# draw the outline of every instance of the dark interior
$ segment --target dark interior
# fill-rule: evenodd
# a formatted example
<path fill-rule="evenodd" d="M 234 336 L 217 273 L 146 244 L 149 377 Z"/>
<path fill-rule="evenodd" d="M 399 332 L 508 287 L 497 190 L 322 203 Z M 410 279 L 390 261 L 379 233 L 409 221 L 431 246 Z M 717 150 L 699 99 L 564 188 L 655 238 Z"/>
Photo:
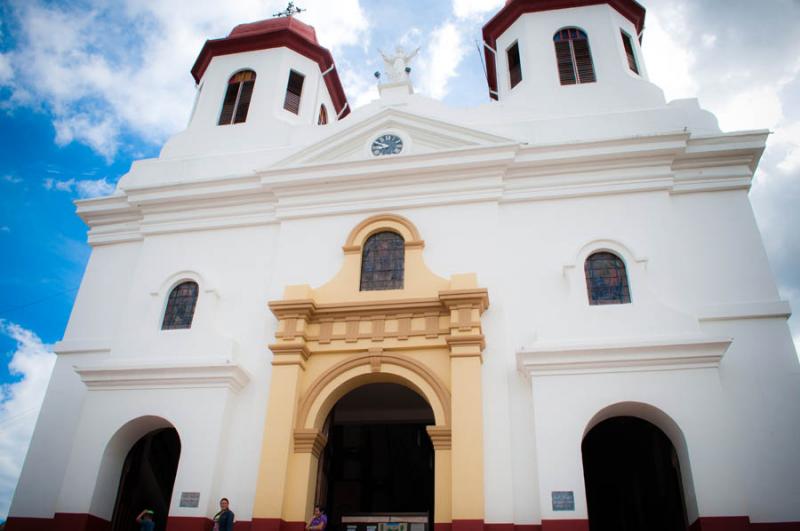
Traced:
<path fill-rule="evenodd" d="M 316 501 L 325 508 L 328 515 L 330 531 L 342 530 L 341 517 L 371 514 L 421 513 L 428 515 L 429 525 L 433 517 L 434 481 L 434 451 L 425 427 L 434 424 L 433 413 L 428 403 L 413 391 L 397 384 L 371 384 L 359 388 L 344 396 L 333 409 L 326 424 L 328 442 L 321 458 Z"/>
<path fill-rule="evenodd" d="M 139 526 L 134 520 L 143 509 L 152 509 L 155 513 L 155 530 L 166 530 L 169 507 L 178 464 L 181 446 L 177 431 L 171 427 L 150 432 L 136 442 L 127 455 L 123 466 L 112 519 L 112 531 L 138 531 Z"/>
<path fill-rule="evenodd" d="M 667 436 L 653 424 L 635 417 L 614 417 L 598 424 L 586 436 L 582 444 L 582 451 L 590 531 L 686 531 L 687 523 L 679 463 L 674 447 Z"/>

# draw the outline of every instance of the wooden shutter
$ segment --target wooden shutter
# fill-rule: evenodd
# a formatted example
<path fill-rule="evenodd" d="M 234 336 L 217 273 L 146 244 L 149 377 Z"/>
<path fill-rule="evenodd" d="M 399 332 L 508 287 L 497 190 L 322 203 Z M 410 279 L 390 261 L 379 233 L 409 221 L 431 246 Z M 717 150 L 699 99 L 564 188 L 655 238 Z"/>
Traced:
<path fill-rule="evenodd" d="M 515 42 L 507 51 L 507 55 L 510 79 L 510 87 L 513 88 L 522 80 L 521 65 L 519 49 L 518 43 Z"/>
<path fill-rule="evenodd" d="M 318 125 L 326 125 L 328 122 L 328 117 L 327 110 L 324 104 L 322 104 L 320 108 L 318 120 Z"/>
<path fill-rule="evenodd" d="M 570 41 L 555 41 L 555 47 L 560 83 L 563 85 L 570 85 L 576 83 L 576 75 L 574 65 L 573 66 L 572 53 L 570 47 Z"/>
<path fill-rule="evenodd" d="M 629 68 L 635 73 L 639 74 L 638 66 L 636 60 L 630 36 L 625 33 L 621 31 L 621 34 L 625 51 L 627 57 Z"/>
<path fill-rule="evenodd" d="M 578 83 L 584 83 L 595 82 L 596 80 L 594 72 L 592 59 L 588 41 L 588 39 L 576 39 L 572 41 L 575 59 L 576 68 L 578 73 Z"/>
<path fill-rule="evenodd" d="M 224 100 L 218 123 L 218 125 L 226 125 L 231 123 L 240 84 L 238 83 L 230 83 L 227 88 L 227 91 Z"/>
<path fill-rule="evenodd" d="M 303 83 L 305 77 L 291 70 L 288 82 L 286 92 L 284 104 L 284 109 L 299 115 L 299 109 Z"/>
<path fill-rule="evenodd" d="M 249 108 L 252 94 L 254 87 L 254 81 L 247 81 L 242 84 L 237 107 L 233 123 L 238 123 L 245 122 Z"/>

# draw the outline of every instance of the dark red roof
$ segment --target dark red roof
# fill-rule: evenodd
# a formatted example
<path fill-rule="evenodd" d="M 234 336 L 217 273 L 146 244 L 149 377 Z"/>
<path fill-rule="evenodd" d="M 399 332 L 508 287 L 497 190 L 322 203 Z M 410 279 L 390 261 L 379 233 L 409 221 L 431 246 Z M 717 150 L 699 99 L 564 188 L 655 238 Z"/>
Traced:
<path fill-rule="evenodd" d="M 483 38 L 485 43 L 495 50 L 497 38 L 504 32 L 523 14 L 536 12 L 603 4 L 609 5 L 631 21 L 637 29 L 637 33 L 641 33 L 644 27 L 645 11 L 644 7 L 634 0 L 507 0 L 504 7 L 490 20 L 483 26 Z M 483 49 L 486 59 L 488 83 L 490 91 L 497 91 L 497 77 L 495 56 L 489 49 Z"/>
<path fill-rule="evenodd" d="M 327 72 L 334 64 L 330 51 L 318 44 L 314 28 L 292 17 L 279 17 L 236 26 L 227 37 L 206 41 L 191 70 L 195 81 L 199 82 L 211 61 L 216 56 L 281 47 L 286 47 L 318 63 L 321 72 Z M 337 70 L 333 68 L 324 78 L 329 93 L 336 111 L 337 115 L 344 109 L 343 117 L 350 113 L 349 107 L 345 108 L 347 101 Z"/>

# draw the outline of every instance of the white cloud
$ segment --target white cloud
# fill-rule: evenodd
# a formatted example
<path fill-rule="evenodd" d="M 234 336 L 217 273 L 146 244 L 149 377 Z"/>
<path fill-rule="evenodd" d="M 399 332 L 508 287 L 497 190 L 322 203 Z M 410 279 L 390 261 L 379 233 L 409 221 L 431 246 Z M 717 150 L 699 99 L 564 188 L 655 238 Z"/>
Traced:
<path fill-rule="evenodd" d="M 4 226 L 0 226 L 0 232 L 8 233 L 12 232 L 11 231 L 10 227 L 3 225 Z"/>
<path fill-rule="evenodd" d="M 685 15 L 678 6 L 667 7 L 654 13 L 648 13 L 647 29 L 643 41 L 643 50 L 646 56 L 648 73 L 651 80 L 664 90 L 665 96 L 668 101 L 681 98 L 696 97 L 698 88 L 694 77 L 691 71 L 695 62 L 695 57 L 691 50 L 683 46 L 676 38 L 676 33 L 686 26 Z"/>
<path fill-rule="evenodd" d="M 106 178 L 91 180 L 92 179 L 78 180 L 72 178 L 65 180 L 59 180 L 51 178 L 45 178 L 43 181 L 43 187 L 47 190 L 54 190 L 71 193 L 75 191 L 80 198 L 90 198 L 104 196 L 111 194 L 115 188 L 114 184 L 108 182 Z"/>
<path fill-rule="evenodd" d="M 339 0 L 332 2 L 325 0 L 306 0 L 301 6 L 307 10 L 296 17 L 314 27 L 320 44 L 334 51 L 341 49 L 345 46 L 361 44 L 368 46 L 368 36 L 369 23 L 362 9 L 358 0 Z"/>
<path fill-rule="evenodd" d="M 504 0 L 453 0 L 453 12 L 456 17 L 461 18 L 469 18 L 484 17 L 489 12 L 493 13 L 504 5 Z"/>
<path fill-rule="evenodd" d="M 10 501 L 17 483 L 54 363 L 55 357 L 49 345 L 45 345 L 36 334 L 13 323 L 0 319 L 0 332 L 14 340 L 17 345 L 9 366 L 11 374 L 21 378 L 18 382 L 3 385 L 0 400 L 0 518 L 5 519 L 8 513 Z"/>
<path fill-rule="evenodd" d="M 82 113 L 55 120 L 53 124 L 56 132 L 55 143 L 60 146 L 64 146 L 76 140 L 88 145 L 98 153 L 110 160 L 115 154 L 118 148 L 119 126 L 115 120 L 108 118 L 97 120 L 88 114 Z"/>
<path fill-rule="evenodd" d="M 2 178 L 3 181 L 8 182 L 12 184 L 16 184 L 20 183 L 24 180 L 23 179 L 11 174 L 4 174 Z"/>
<path fill-rule="evenodd" d="M 435 99 L 442 99 L 448 93 L 450 80 L 458 75 L 458 68 L 468 48 L 465 43 L 463 30 L 452 22 L 447 22 L 432 31 L 423 56 L 419 62 L 419 68 L 414 70 L 421 72 L 420 78 L 420 88 L 421 92 Z"/>

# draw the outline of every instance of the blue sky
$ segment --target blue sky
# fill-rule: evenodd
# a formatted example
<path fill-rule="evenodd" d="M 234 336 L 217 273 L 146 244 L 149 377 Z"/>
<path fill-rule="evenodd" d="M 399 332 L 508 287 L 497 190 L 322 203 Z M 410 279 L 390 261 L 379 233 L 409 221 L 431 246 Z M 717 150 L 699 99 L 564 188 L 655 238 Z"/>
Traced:
<path fill-rule="evenodd" d="M 225 36 L 235 24 L 263 19 L 286 6 L 283 1 L 251 0 L 223 3 L 214 0 L 114 1 L 86 0 L 74 1 L 6 0 L 0 4 L 0 251 L 0 385 L 0 521 L 5 517 L 52 363 L 51 345 L 61 338 L 89 253 L 85 227 L 74 213 L 73 199 L 107 194 L 135 159 L 156 156 L 165 139 L 184 127 L 193 103 L 194 85 L 189 70 L 205 39 Z M 643 50 L 652 80 L 664 88 L 667 98 L 700 97 L 700 104 L 717 115 L 724 130 L 770 128 L 773 133 L 750 195 L 782 297 L 800 307 L 800 172 L 800 4 L 795 0 L 726 0 L 722 11 L 718 0 L 641 0 L 648 10 Z M 299 17 L 315 26 L 321 44 L 332 50 L 351 105 L 357 107 L 376 96 L 372 73 L 382 67 L 377 49 L 391 50 L 398 44 L 422 48 L 413 70 L 417 91 L 456 106 L 471 106 L 488 100 L 476 43 L 482 27 L 504 0 L 378 1 L 367 2 L 311 0 L 297 3 L 309 10 Z M 796 343 L 800 342 L 800 322 L 796 316 L 790 321 Z"/>

